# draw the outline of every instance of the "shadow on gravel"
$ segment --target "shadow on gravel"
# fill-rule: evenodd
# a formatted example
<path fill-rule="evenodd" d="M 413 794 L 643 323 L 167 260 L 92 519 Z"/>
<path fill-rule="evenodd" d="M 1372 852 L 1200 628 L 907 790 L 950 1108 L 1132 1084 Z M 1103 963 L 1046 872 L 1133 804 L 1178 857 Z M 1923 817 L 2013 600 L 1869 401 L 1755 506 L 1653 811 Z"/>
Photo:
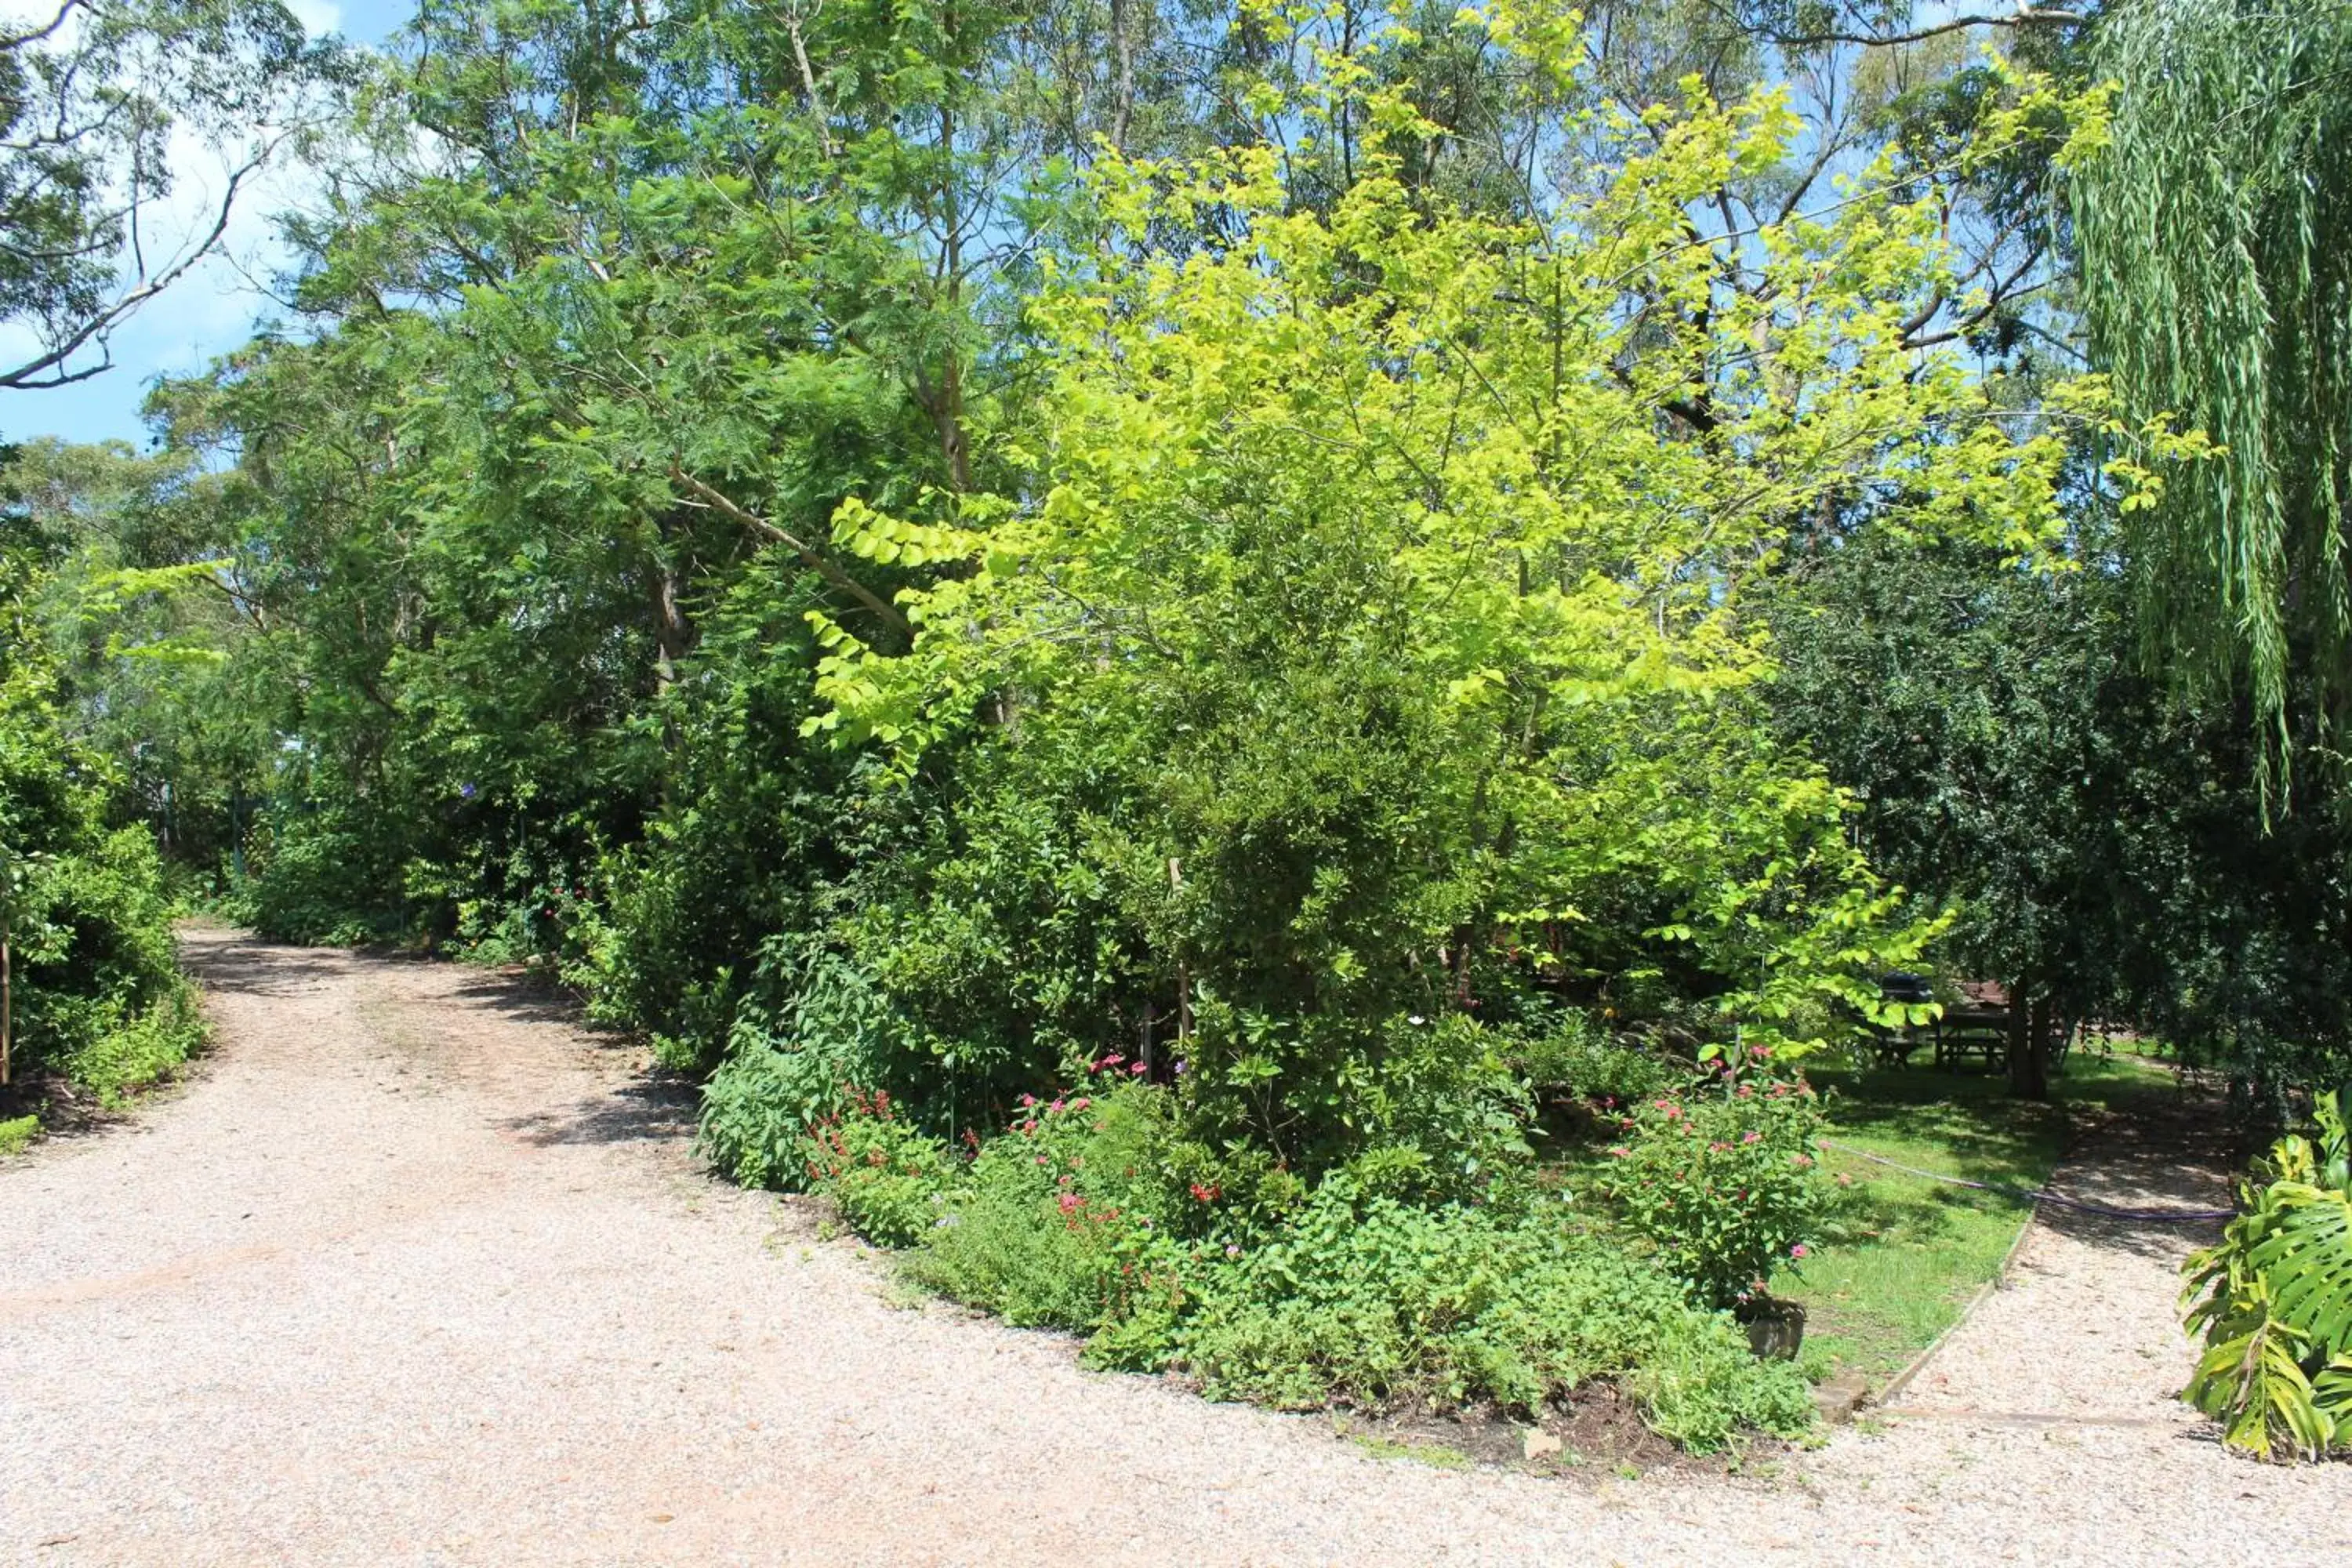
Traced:
<path fill-rule="evenodd" d="M 489 973 L 466 981 L 448 994 L 452 1001 L 485 1007 L 517 1022 L 561 1024 L 587 1036 L 610 1035 L 585 1021 L 578 999 L 544 983 L 519 973 Z"/>
<path fill-rule="evenodd" d="M 259 996 L 290 996 L 317 991 L 340 971 L 341 953 L 239 942 L 184 943 L 180 952 L 186 970 L 208 990 Z"/>
<path fill-rule="evenodd" d="M 662 1142 L 691 1138 L 696 1127 L 697 1095 L 692 1085 L 684 1079 L 666 1075 L 640 1079 L 607 1094 L 583 1100 L 572 1107 L 508 1119 L 499 1124 L 527 1142 L 540 1146 Z"/>
<path fill-rule="evenodd" d="M 2223 1221 L 2181 1222 L 2125 1219 L 2081 1214 L 2045 1204 L 2041 1209 L 2040 1223 L 2044 1229 L 2090 1247 L 2158 1259 L 2175 1259 L 2189 1249 L 2209 1246 L 2219 1239 Z M 2065 1195 L 2083 1196 L 2071 1191 Z"/>
<path fill-rule="evenodd" d="M 2082 1143 L 2052 1181 L 2052 1190 L 2065 1197 L 2107 1208 L 2151 1211 L 2145 1218 L 2087 1214 L 2048 1203 L 2040 1206 L 2039 1222 L 2044 1228 L 2087 1246 L 2168 1260 L 2219 1239 L 2221 1220 L 2180 1220 L 2155 1217 L 2166 1211 L 2218 1211 L 2232 1206 L 2228 1173 L 2235 1164 L 2221 1105 L 2209 1096 L 2149 1098 L 2092 1122 Z"/>

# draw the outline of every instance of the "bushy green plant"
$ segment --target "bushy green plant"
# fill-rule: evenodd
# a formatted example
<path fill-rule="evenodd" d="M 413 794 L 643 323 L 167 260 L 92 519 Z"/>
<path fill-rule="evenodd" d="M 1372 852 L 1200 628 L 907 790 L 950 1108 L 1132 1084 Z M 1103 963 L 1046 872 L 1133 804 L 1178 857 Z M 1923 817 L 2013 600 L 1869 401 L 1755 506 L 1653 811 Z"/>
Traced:
<path fill-rule="evenodd" d="M 1612 1035 L 1600 1020 L 1582 1009 L 1564 1009 L 1528 1034 L 1513 1054 L 1520 1071 L 1539 1089 L 1566 1091 L 1586 1100 L 1633 1103 L 1681 1087 L 1692 1075 L 1693 1066 L 1653 1045 L 1630 1043 Z"/>
<path fill-rule="evenodd" d="M 1505 1215 L 1466 1205 L 1422 1207 L 1359 1195 L 1335 1179 L 1271 1242 L 1239 1253 L 1192 1283 L 1198 1304 L 1179 1331 L 1176 1361 L 1201 1377 L 1208 1392 L 1298 1409 L 1340 1401 L 1374 1408 L 1486 1402 L 1529 1412 L 1593 1377 L 1622 1378 L 1660 1431 L 1697 1450 L 1719 1447 L 1742 1426 L 1796 1436 L 1814 1420 L 1809 1390 L 1791 1368 L 1755 1361 L 1728 1321 L 1689 1305 L 1675 1282 L 1601 1236 L 1572 1229 L 1552 1215 Z"/>
<path fill-rule="evenodd" d="M 2221 1242 L 2187 1259 L 2188 1328 L 2204 1337 L 2206 1350 L 2182 1396 L 2223 1423 L 2226 1445 L 2268 1458 L 2281 1448 L 2312 1458 L 2352 1443 L 2352 1145 L 2336 1093 L 2316 1101 L 2317 1141 L 2293 1134 L 2279 1140 L 2242 1192 L 2243 1212 L 2226 1227 Z"/>
<path fill-rule="evenodd" d="M 130 1093 L 171 1078 L 203 1044 L 206 1034 L 193 986 L 174 976 L 171 984 L 126 1022 L 98 1036 L 69 1057 L 65 1064 L 68 1078 L 96 1093 L 104 1106 L 119 1106 Z"/>
<path fill-rule="evenodd" d="M 41 1130 L 38 1116 L 27 1115 L 0 1121 L 0 1157 L 5 1157 L 23 1152 L 39 1138 Z"/>
<path fill-rule="evenodd" d="M 853 962 L 814 944 L 788 940 L 772 942 L 762 956 L 751 993 L 734 1003 L 726 1057 L 704 1088 L 698 1131 L 701 1148 L 718 1167 L 743 1184 L 793 1188 L 803 1184 L 806 1166 L 801 1145 L 812 1127 L 850 1107 L 852 1085 L 885 1089 L 900 1077 L 895 1038 L 900 1027 L 881 994 Z"/>
<path fill-rule="evenodd" d="M 802 1147 L 808 1187 L 832 1199 L 845 1220 L 856 1231 L 879 1246 L 900 1247 L 915 1245 L 945 1212 L 943 1205 L 959 1173 L 959 1162 L 949 1146 L 900 1118 L 886 1091 L 851 1090 L 848 1109 L 823 1119 L 809 1129 Z"/>
<path fill-rule="evenodd" d="M 1761 1291 L 1764 1280 L 1785 1260 L 1803 1258 L 1814 1243 L 1827 1199 L 1812 1144 L 1821 1118 L 1811 1090 L 1790 1083 L 1738 1081 L 1679 1097 L 1661 1097 L 1637 1104 L 1621 1120 L 1625 1140 L 1610 1150 L 1612 1162 L 1602 1184 L 1633 1229 L 1652 1242 L 1665 1270 L 1685 1283 L 1701 1304 L 1725 1308 Z"/>
<path fill-rule="evenodd" d="M 960 1190 L 908 1262 L 912 1277 L 944 1293 L 997 1312 L 1012 1322 L 1108 1335 L 1090 1350 L 1098 1364 L 1148 1364 L 1165 1358 L 1167 1334 L 1182 1302 L 1183 1252 L 1174 1234 L 1181 1208 L 1163 1165 L 1168 1110 L 1164 1090 L 1131 1082 L 1026 1106 L 1009 1131 L 984 1143 Z"/>
<path fill-rule="evenodd" d="M 401 868 L 393 844 L 357 811 L 339 805 L 290 804 L 256 834 L 252 855 L 253 875 L 229 890 L 222 912 L 274 941 L 349 945 L 402 935 L 405 923 L 395 890 L 401 884 Z"/>

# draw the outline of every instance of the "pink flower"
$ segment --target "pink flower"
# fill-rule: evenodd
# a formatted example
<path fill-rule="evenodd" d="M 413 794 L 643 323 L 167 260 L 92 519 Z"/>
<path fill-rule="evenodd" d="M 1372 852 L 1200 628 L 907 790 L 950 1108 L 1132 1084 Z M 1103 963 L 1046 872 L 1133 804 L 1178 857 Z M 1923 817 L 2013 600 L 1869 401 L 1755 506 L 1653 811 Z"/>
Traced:
<path fill-rule="evenodd" d="M 1792 1157 L 1792 1163 L 1796 1169 L 1810 1169 L 1815 1162 L 1808 1155 L 1801 1153 Z"/>
<path fill-rule="evenodd" d="M 1060 1112 L 1064 1108 L 1064 1101 L 1056 1098 L 1048 1108 L 1050 1112 Z"/>
<path fill-rule="evenodd" d="M 1129 1069 L 1131 1075 L 1140 1075 L 1148 1070 L 1145 1063 L 1139 1061 L 1132 1064 Z"/>
<path fill-rule="evenodd" d="M 1058 1203 L 1061 1212 L 1066 1215 L 1074 1213 L 1080 1205 L 1081 1200 L 1076 1194 L 1066 1192 L 1059 1195 Z"/>
<path fill-rule="evenodd" d="M 1090 1099 L 1081 1097 L 1073 1100 L 1069 1102 L 1071 1110 L 1083 1111 L 1090 1106 Z"/>
<path fill-rule="evenodd" d="M 1754 1130 L 1749 1130 L 1743 1134 L 1741 1141 L 1743 1144 L 1752 1144 L 1761 1141 L 1761 1133 Z"/>
<path fill-rule="evenodd" d="M 1809 1255 L 1809 1249 L 1804 1243 L 1797 1243 L 1790 1246 L 1790 1252 L 1791 1258 L 1801 1259 Z"/>
<path fill-rule="evenodd" d="M 1719 1141 L 1710 1142 L 1708 1150 L 1712 1152 L 1727 1152 L 1730 1146 L 1727 1143 Z"/>
<path fill-rule="evenodd" d="M 1607 1152 L 1611 1156 L 1618 1158 L 1625 1158 L 1630 1156 L 1630 1149 L 1624 1145 L 1611 1146 Z"/>
<path fill-rule="evenodd" d="M 1037 1102 L 1035 1097 L 1031 1094 L 1024 1093 L 1019 1098 L 1018 1103 L 1024 1107 L 1034 1106 Z"/>

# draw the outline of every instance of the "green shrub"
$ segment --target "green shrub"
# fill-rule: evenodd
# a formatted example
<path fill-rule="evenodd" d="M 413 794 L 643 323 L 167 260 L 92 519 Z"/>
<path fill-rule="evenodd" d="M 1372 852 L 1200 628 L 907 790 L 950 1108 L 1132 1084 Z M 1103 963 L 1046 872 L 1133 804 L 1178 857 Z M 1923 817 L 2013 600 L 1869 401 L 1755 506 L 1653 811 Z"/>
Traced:
<path fill-rule="evenodd" d="M 203 1043 L 206 1031 L 191 985 L 177 980 L 163 994 L 121 1026 L 104 1033 L 69 1056 L 64 1066 L 68 1078 L 97 1094 L 102 1104 L 115 1108 L 131 1093 L 171 1078 Z"/>
<path fill-rule="evenodd" d="M 1450 1406 L 1480 1402 L 1530 1412 L 1594 1377 L 1621 1378 L 1661 1431 L 1696 1450 L 1718 1447 L 1742 1426 L 1797 1436 L 1814 1420 L 1809 1389 L 1792 1368 L 1757 1361 L 1728 1320 L 1690 1307 L 1675 1283 L 1601 1236 L 1574 1231 L 1551 1215 L 1507 1216 L 1463 1205 L 1423 1209 L 1380 1197 L 1363 1201 L 1337 1180 L 1328 1182 L 1278 1238 L 1202 1275 L 1192 1286 L 1198 1303 L 1179 1331 L 1177 1363 L 1195 1372 L 1210 1394 L 1302 1409 L 1340 1401 L 1365 1407 Z"/>
<path fill-rule="evenodd" d="M 1654 1245 L 1663 1268 L 1687 1285 L 1701 1305 L 1724 1308 L 1760 1291 L 1773 1268 L 1789 1259 L 1802 1258 L 1815 1243 L 1826 1200 L 1812 1146 L 1821 1118 L 1810 1089 L 1777 1081 L 1761 1089 L 1744 1081 L 1680 1098 L 1658 1098 L 1640 1103 L 1622 1120 L 1627 1141 L 1610 1151 L 1614 1160 L 1602 1185 L 1634 1230 Z"/>
<path fill-rule="evenodd" d="M 1181 1252 L 1171 1219 L 1181 1212 L 1170 1170 L 1171 1129 L 1166 1091 L 1131 1081 L 1040 1103 L 1031 1100 L 1011 1130 L 982 1145 L 964 1182 L 908 1262 L 910 1275 L 933 1289 L 998 1313 L 1013 1323 L 1111 1335 L 1091 1350 L 1097 1364 L 1146 1365 L 1164 1361 L 1175 1312 L 1181 1301 Z"/>
<path fill-rule="evenodd" d="M 21 1152 L 38 1138 L 40 1131 L 39 1118 L 34 1114 L 0 1121 L 0 1158 Z"/>
<path fill-rule="evenodd" d="M 1531 1412 L 1594 1377 L 1622 1381 L 1659 1431 L 1697 1451 L 1721 1447 L 1743 1429 L 1797 1436 L 1814 1420 L 1808 1385 L 1792 1367 L 1756 1361 L 1728 1318 L 1692 1306 L 1680 1284 L 1607 1236 L 1572 1228 L 1558 1203 L 1510 1186 L 1479 1205 L 1410 1198 L 1338 1173 L 1277 1215 L 1225 1189 L 1218 1163 L 1191 1131 L 1180 1095 L 1131 1079 L 1115 1063 L 1097 1064 L 1087 1092 L 1024 1104 L 1016 1120 L 961 1169 L 947 1146 L 906 1126 L 884 1096 L 863 1096 L 809 1140 L 811 1185 L 833 1196 L 852 1226 L 878 1244 L 910 1248 L 905 1268 L 918 1283 L 1020 1323 L 1087 1334 L 1091 1364 L 1137 1370 L 1185 1369 L 1211 1394 L 1289 1408 L 1494 1405 Z"/>
<path fill-rule="evenodd" d="M 1566 1010 L 1513 1052 L 1517 1068 L 1538 1088 L 1571 1092 L 1581 1099 L 1631 1103 L 1676 1089 L 1691 1078 L 1692 1065 L 1656 1049 L 1629 1044 L 1618 1038 L 1581 1010 Z"/>
<path fill-rule="evenodd" d="M 273 941 L 347 946 L 403 934 L 407 923 L 394 890 L 403 885 L 395 842 L 355 808 L 299 803 L 279 808 L 256 834 L 252 844 L 253 874 L 224 897 L 223 914 Z"/>
<path fill-rule="evenodd" d="M 777 940 L 763 953 L 751 993 L 733 1003 L 726 1055 L 704 1089 L 699 1125 L 700 1146 L 714 1164 L 745 1185 L 798 1188 L 805 1179 L 803 1142 L 813 1125 L 850 1107 L 850 1085 L 887 1089 L 904 1079 L 898 1022 L 871 981 L 850 960 L 797 940 Z"/>
<path fill-rule="evenodd" d="M 46 854 L 37 864 L 19 898 L 14 932 L 16 1065 L 20 1072 L 52 1070 L 95 1092 L 109 1105 L 174 1069 L 202 1038 L 203 1028 L 191 994 L 179 973 L 170 923 L 173 912 L 153 842 L 143 830 L 124 829 L 95 837 L 72 852 Z"/>
<path fill-rule="evenodd" d="M 2352 1146 L 2336 1094 L 2317 1100 L 2318 1142 L 2293 1134 L 2278 1141 L 2242 1194 L 2244 1212 L 2226 1227 L 2221 1242 L 2188 1258 L 2189 1328 L 2204 1336 L 2206 1350 L 2183 1396 L 2223 1423 L 2226 1445 L 2268 1458 L 2279 1447 L 2311 1458 L 2352 1444 Z"/>
<path fill-rule="evenodd" d="M 940 1217 L 960 1165 L 948 1145 L 899 1119 L 886 1091 L 852 1091 L 849 1110 L 823 1119 L 809 1130 L 803 1146 L 808 1186 L 833 1200 L 847 1223 L 862 1236 L 882 1247 L 912 1247 Z"/>

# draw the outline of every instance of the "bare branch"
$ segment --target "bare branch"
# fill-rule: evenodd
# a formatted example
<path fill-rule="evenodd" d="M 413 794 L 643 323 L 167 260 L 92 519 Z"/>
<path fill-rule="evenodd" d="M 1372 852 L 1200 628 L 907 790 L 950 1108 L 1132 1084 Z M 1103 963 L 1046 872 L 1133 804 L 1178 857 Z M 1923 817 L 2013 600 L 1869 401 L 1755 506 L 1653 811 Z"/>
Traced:
<path fill-rule="evenodd" d="M 1727 20 L 1780 47 L 1814 47 L 1831 45 L 1853 45 L 1885 47 L 1913 44 L 1978 27 L 2008 28 L 2038 26 L 2085 26 L 2092 18 L 2077 12 L 2034 7 L 2025 0 L 2021 0 L 2012 11 L 1968 14 L 1900 31 L 1861 31 L 1834 27 L 1805 31 L 1784 31 L 1761 23 L 1748 23 L 1722 3 L 1710 6 Z"/>
<path fill-rule="evenodd" d="M 171 286 L 220 246 L 227 231 L 240 189 L 274 152 L 278 142 L 275 138 L 231 174 L 211 227 L 200 240 L 158 274 L 143 279 L 92 315 L 61 341 L 30 361 L 0 373 L 0 390 L 25 390 L 48 388 L 89 378 L 110 364 L 68 373 L 64 363 L 95 341 L 103 351 L 108 336 L 135 310 Z"/>

